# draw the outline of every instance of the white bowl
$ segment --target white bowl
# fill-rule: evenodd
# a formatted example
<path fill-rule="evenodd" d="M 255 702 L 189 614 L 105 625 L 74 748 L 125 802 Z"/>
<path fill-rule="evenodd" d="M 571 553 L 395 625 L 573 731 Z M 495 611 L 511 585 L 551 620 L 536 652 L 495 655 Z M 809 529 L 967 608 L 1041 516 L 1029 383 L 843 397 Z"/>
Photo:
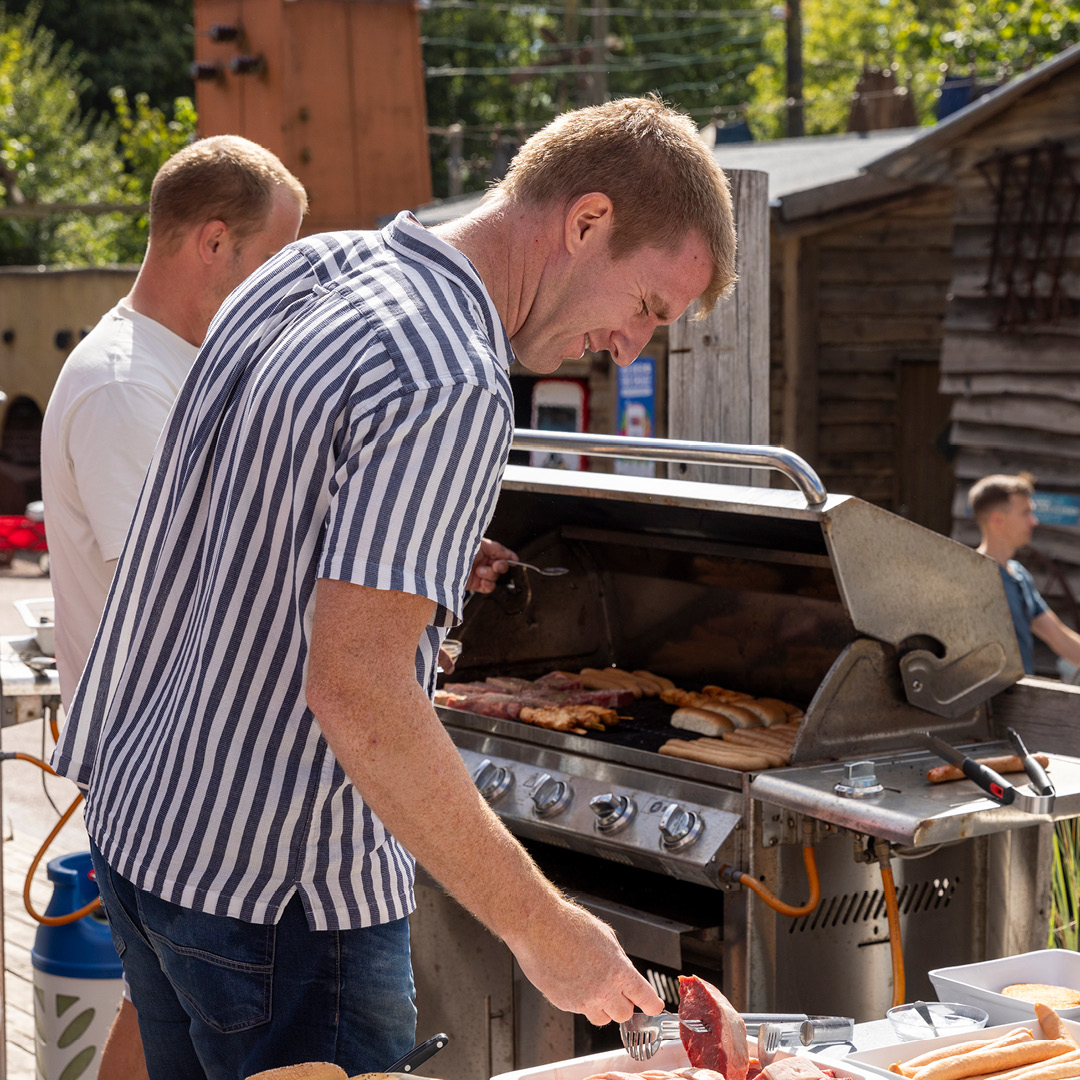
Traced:
<path fill-rule="evenodd" d="M 991 1024 L 1032 1020 L 1035 1014 L 1033 1004 L 1001 994 L 1000 989 L 1016 983 L 1034 983 L 1068 987 L 1080 991 L 1080 954 L 1067 949 L 1047 949 L 984 962 L 932 970 L 928 974 L 939 999 L 974 1005 L 988 1011 Z M 1080 1020 L 1080 1007 L 1055 1010 L 1064 1018 Z"/>
<path fill-rule="evenodd" d="M 54 597 L 45 598 L 14 600 L 13 604 L 20 614 L 25 624 L 36 636 L 39 647 L 43 655 L 53 657 L 55 649 L 54 624 Z"/>
<path fill-rule="evenodd" d="M 901 1040 L 906 1042 L 951 1035 L 984 1027 L 988 1020 L 988 1014 L 984 1009 L 959 1003 L 928 1002 L 916 1004 L 903 1004 L 889 1009 L 886 1015 L 894 1031 Z M 932 1019 L 933 1027 L 925 1019 L 923 1011 Z"/>

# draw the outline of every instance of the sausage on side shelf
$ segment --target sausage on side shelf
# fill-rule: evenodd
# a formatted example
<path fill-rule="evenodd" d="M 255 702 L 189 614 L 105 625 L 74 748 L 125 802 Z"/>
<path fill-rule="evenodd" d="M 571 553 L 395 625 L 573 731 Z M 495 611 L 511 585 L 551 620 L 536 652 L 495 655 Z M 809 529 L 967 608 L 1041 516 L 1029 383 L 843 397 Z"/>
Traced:
<path fill-rule="evenodd" d="M 1007 755 L 995 757 L 978 758 L 977 761 L 1000 774 L 1009 773 L 1024 772 L 1024 767 L 1019 755 Z M 932 783 L 938 783 L 965 779 L 964 773 L 955 765 L 941 765 L 927 770 L 927 779 Z M 1031 756 L 1045 769 L 1049 764 L 1049 758 L 1043 754 L 1035 754 Z"/>

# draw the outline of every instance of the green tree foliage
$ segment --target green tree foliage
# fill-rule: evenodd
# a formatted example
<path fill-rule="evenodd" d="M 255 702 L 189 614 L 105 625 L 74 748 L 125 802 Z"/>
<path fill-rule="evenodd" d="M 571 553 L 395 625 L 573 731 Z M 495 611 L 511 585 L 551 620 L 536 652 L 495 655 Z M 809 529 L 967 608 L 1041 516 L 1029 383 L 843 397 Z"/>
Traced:
<path fill-rule="evenodd" d="M 5 0 L 11 14 L 22 14 L 37 7 L 39 24 L 54 32 L 58 41 L 71 42 L 80 58 L 84 81 L 79 89 L 82 110 L 104 115 L 110 113 L 112 89 L 122 87 L 132 96 L 145 92 L 154 107 L 168 109 L 177 97 L 190 97 L 194 91 L 189 71 L 193 53 L 193 0 Z"/>
<path fill-rule="evenodd" d="M 86 84 L 70 44 L 57 44 L 55 33 L 38 24 L 36 8 L 14 16 L 0 9 L 0 206 L 23 212 L 55 204 L 105 205 L 146 203 L 154 174 L 165 159 L 193 136 L 195 117 L 190 99 L 177 99 L 171 121 L 142 94 L 130 102 L 124 89 L 113 93 L 114 116 L 96 119 L 82 111 L 78 96 Z M 68 211 L 64 213 L 38 213 L 0 216 L 0 263 L 11 265 L 39 264 L 82 265 L 135 261 L 142 257 L 146 238 L 146 216 L 127 213 L 92 214 Z"/>
<path fill-rule="evenodd" d="M 747 121 L 758 140 L 786 134 L 786 5 L 775 0 L 652 0 L 622 5 L 562 0 L 545 5 L 471 0 L 433 0 L 422 21 L 434 179 L 436 194 L 447 193 L 448 125 L 462 124 L 464 191 L 483 187 L 497 158 L 497 140 L 531 132 L 561 110 L 600 98 L 655 91 L 700 120 Z M 843 132 L 847 127 L 852 95 L 864 67 L 895 70 L 899 84 L 912 94 L 919 123 L 933 122 L 942 75 L 972 76 L 983 83 L 1002 81 L 1080 41 L 1080 8 L 1074 0 L 802 0 L 805 128 L 808 134 Z"/>
<path fill-rule="evenodd" d="M 902 84 L 909 80 L 919 122 L 934 121 L 938 90 L 944 73 L 987 83 L 1002 82 L 1080 41 L 1080 10 L 1073 0 L 963 0 L 891 0 L 888 4 L 870 0 L 802 0 L 803 32 L 805 129 L 808 134 L 845 131 L 853 91 L 864 67 L 894 70 Z M 766 33 L 769 58 L 749 76 L 754 93 L 747 113 L 758 138 L 773 138 L 785 134 L 784 87 L 786 26 L 779 20 Z"/>
<path fill-rule="evenodd" d="M 659 0 L 604 8 L 568 0 L 552 5 L 507 4 L 473 0 L 435 0 L 422 17 L 423 53 L 428 78 L 426 83 L 435 192 L 447 194 L 448 126 L 462 124 L 463 189 L 482 188 L 499 156 L 499 139 L 520 139 L 564 109 L 612 97 L 656 92 L 706 120 L 722 105 L 730 110 L 747 98 L 746 76 L 765 59 L 763 32 L 769 9 L 758 0 Z"/>

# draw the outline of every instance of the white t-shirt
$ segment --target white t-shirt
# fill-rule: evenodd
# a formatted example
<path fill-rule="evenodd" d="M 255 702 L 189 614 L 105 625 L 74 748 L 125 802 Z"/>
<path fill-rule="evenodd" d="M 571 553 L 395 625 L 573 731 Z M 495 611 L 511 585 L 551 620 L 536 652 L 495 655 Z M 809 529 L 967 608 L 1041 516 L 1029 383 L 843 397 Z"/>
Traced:
<path fill-rule="evenodd" d="M 55 607 L 55 651 L 63 701 L 70 701 L 91 648 L 111 584 L 115 560 L 119 557 L 154 448 L 182 383 L 194 361 L 198 349 L 153 319 L 137 313 L 122 299 L 68 356 L 51 396 L 43 422 L 41 456 L 43 501 Z"/>

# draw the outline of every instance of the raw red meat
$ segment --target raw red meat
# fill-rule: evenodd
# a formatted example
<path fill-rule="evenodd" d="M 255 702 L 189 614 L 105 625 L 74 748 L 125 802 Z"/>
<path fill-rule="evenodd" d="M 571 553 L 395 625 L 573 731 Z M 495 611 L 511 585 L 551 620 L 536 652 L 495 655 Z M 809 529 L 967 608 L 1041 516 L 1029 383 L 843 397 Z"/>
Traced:
<path fill-rule="evenodd" d="M 502 691 L 511 692 L 527 689 L 531 689 L 533 685 L 531 681 L 522 678 L 510 676 L 494 676 L 486 678 L 485 683 Z"/>
<path fill-rule="evenodd" d="M 538 707 L 550 706 L 591 705 L 617 709 L 629 706 L 633 700 L 632 691 L 615 689 L 609 690 L 592 690 L 566 685 L 554 680 L 539 679 L 534 682 L 510 676 L 502 677 L 495 676 L 483 682 L 447 683 L 436 693 L 435 703 L 443 706 L 506 719 L 516 719 L 522 705 Z"/>
<path fill-rule="evenodd" d="M 471 697 L 481 694 L 496 694 L 505 693 L 506 691 L 497 687 L 484 682 L 472 682 L 464 683 L 450 682 L 441 687 L 444 692 L 455 695 L 463 695 Z"/>
<path fill-rule="evenodd" d="M 535 680 L 535 685 L 550 687 L 556 689 L 579 689 L 583 686 L 580 680 L 568 672 L 554 671 L 541 676 Z"/>
<path fill-rule="evenodd" d="M 722 1074 L 706 1069 L 683 1068 L 671 1071 L 657 1070 L 648 1070 L 638 1073 L 632 1073 L 617 1071 L 595 1074 L 586 1080 L 725 1080 Z"/>
<path fill-rule="evenodd" d="M 488 692 L 466 691 L 470 684 L 456 684 L 459 692 L 449 692 L 444 688 L 435 692 L 434 701 L 436 705 L 503 719 L 517 719 L 522 705 L 518 698 L 501 692 L 493 692 L 491 687 Z"/>
<path fill-rule="evenodd" d="M 761 1076 L 767 1080 L 821 1080 L 825 1077 L 825 1073 L 810 1061 L 804 1058 L 796 1056 L 778 1059 L 762 1070 Z"/>
<path fill-rule="evenodd" d="M 680 1035 L 691 1065 L 720 1072 L 729 1080 L 746 1080 L 749 1058 L 745 1025 L 739 1014 L 718 989 L 700 978 L 679 976 L 680 1005 L 679 1014 L 681 1021 L 696 1020 L 702 1022 L 709 1030 L 705 1032 L 692 1032 L 685 1024 L 680 1024 Z"/>

